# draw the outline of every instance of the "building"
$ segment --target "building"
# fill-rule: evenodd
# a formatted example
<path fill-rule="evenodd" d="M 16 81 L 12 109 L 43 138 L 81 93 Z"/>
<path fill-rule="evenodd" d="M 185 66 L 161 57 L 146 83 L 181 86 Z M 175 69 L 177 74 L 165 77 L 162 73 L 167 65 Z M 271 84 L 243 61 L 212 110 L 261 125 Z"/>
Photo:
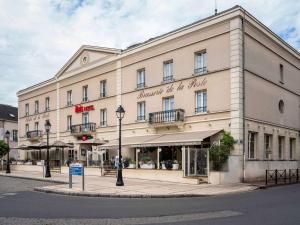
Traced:
<path fill-rule="evenodd" d="M 240 6 L 236 6 L 230 9 L 138 44 L 129 47 L 124 50 L 89 46 L 82 46 L 53 78 L 18 92 L 19 104 L 19 143 L 28 146 L 40 143 L 47 137 L 42 132 L 45 120 L 50 120 L 52 125 L 50 137 L 50 143 L 57 140 L 74 144 L 73 148 L 65 150 L 61 157 L 57 150 L 57 155 L 65 164 L 68 158 L 82 161 L 89 166 L 101 159 L 113 161 L 117 154 L 118 122 L 115 112 L 118 106 L 122 105 L 126 112 L 122 125 L 123 158 L 129 158 L 130 166 L 137 169 L 127 173 L 134 177 L 154 176 L 162 179 L 188 177 L 208 176 L 209 182 L 237 182 L 264 178 L 265 169 L 291 169 L 299 167 L 300 151 L 299 141 L 300 119 L 300 54 L 293 48 Z M 207 151 L 212 144 L 216 144 L 222 130 L 229 131 L 237 141 L 229 159 L 227 168 L 222 173 L 210 171 Z M 164 171 L 164 162 L 173 160 L 173 171 Z"/>
<path fill-rule="evenodd" d="M 10 132 L 10 142 L 9 144 L 11 148 L 13 148 L 17 147 L 18 143 L 18 109 L 19 108 L 8 105 L 0 104 L 0 140 L 4 140 L 6 142 L 5 134 L 7 130 L 8 131 Z M 19 155 L 17 150 L 15 149 L 11 149 L 10 154 L 10 158 L 13 160 L 17 160 L 19 159 Z"/>

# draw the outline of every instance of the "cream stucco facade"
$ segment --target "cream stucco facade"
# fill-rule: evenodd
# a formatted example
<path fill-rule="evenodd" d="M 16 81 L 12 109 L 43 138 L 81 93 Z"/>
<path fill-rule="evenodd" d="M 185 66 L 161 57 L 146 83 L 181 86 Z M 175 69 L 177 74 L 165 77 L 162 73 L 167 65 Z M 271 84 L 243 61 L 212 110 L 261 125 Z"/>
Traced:
<path fill-rule="evenodd" d="M 262 178 L 267 168 L 290 169 L 299 167 L 300 151 L 299 137 L 300 123 L 300 54 L 242 8 L 237 6 L 221 13 L 178 29 L 169 33 L 124 50 L 87 46 L 82 46 L 54 77 L 49 80 L 18 92 L 19 104 L 19 145 L 34 145 L 45 140 L 46 135 L 35 130 L 44 130 L 45 120 L 50 120 L 51 124 L 50 144 L 57 140 L 74 144 L 74 148 L 65 152 L 63 156 L 65 162 L 70 155 L 89 164 L 89 158 L 96 160 L 105 153 L 109 159 L 117 154 L 115 143 L 118 137 L 118 120 L 115 113 L 118 106 L 122 105 L 127 113 L 122 121 L 123 158 L 130 157 L 138 168 L 142 150 L 149 149 L 143 153 L 155 161 L 154 169 L 162 169 L 159 158 L 168 153 L 161 155 L 161 151 L 172 151 L 172 159 L 179 161 L 183 177 L 200 165 L 193 164 L 191 149 L 196 149 L 208 148 L 217 140 L 219 130 L 229 131 L 237 142 L 228 162 L 227 171 L 222 174 L 223 178 L 222 182 L 237 182 Z M 270 148 L 266 157 L 266 134 L 270 135 Z M 138 81 L 140 70 L 144 70 L 144 79 L 142 83 Z M 144 102 L 142 114 L 138 114 L 140 102 Z M 200 135 L 198 141 L 187 140 L 192 136 Z M 278 137 L 282 137 L 279 157 Z M 22 150 L 24 159 L 30 155 Z M 203 175 L 210 176 L 205 167 Z M 84 107 L 75 112 L 77 105 Z M 46 98 L 51 99 L 46 107 Z M 171 61 L 171 72 L 167 72 Z M 283 102 L 279 111 L 279 100 Z M 37 101 L 39 110 L 35 112 Z M 208 157 L 200 154 L 195 159 L 200 157 Z M 83 114 L 88 113 L 88 119 Z M 164 75 L 171 75 L 171 79 Z M 103 110 L 107 110 L 103 117 Z"/>

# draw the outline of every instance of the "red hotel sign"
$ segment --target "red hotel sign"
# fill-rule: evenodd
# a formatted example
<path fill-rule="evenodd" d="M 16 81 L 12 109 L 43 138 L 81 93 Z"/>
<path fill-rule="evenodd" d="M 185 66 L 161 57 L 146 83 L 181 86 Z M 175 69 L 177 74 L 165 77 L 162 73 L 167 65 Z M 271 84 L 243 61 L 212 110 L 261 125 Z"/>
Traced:
<path fill-rule="evenodd" d="M 80 113 L 90 111 L 95 110 L 94 105 L 85 106 L 77 105 L 75 107 L 75 111 L 76 113 Z"/>

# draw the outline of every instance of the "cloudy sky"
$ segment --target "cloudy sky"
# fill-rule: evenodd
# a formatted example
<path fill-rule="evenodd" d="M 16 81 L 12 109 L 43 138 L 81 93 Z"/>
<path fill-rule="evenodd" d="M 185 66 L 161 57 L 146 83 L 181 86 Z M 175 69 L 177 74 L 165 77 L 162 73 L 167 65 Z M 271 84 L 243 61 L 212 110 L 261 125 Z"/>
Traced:
<path fill-rule="evenodd" d="M 134 43 L 140 42 L 155 36 L 213 14 L 214 10 L 214 0 L 0 0 L 0 76 L 1 80 L 0 97 L 0 103 L 17 105 L 16 91 L 53 77 L 64 64 L 77 50 L 82 44 L 120 48 L 124 48 Z M 242 6 L 299 51 L 300 47 L 300 0 L 217 0 L 218 10 L 222 11 L 238 4 Z"/>

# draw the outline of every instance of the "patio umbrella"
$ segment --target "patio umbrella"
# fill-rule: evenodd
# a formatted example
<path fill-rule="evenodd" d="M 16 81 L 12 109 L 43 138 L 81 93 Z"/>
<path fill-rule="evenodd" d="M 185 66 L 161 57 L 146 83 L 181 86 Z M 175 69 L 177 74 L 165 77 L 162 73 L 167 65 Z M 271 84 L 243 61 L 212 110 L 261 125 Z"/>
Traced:
<path fill-rule="evenodd" d="M 73 144 L 66 143 L 62 141 L 56 141 L 49 146 L 51 147 L 62 148 L 73 147 Z"/>

